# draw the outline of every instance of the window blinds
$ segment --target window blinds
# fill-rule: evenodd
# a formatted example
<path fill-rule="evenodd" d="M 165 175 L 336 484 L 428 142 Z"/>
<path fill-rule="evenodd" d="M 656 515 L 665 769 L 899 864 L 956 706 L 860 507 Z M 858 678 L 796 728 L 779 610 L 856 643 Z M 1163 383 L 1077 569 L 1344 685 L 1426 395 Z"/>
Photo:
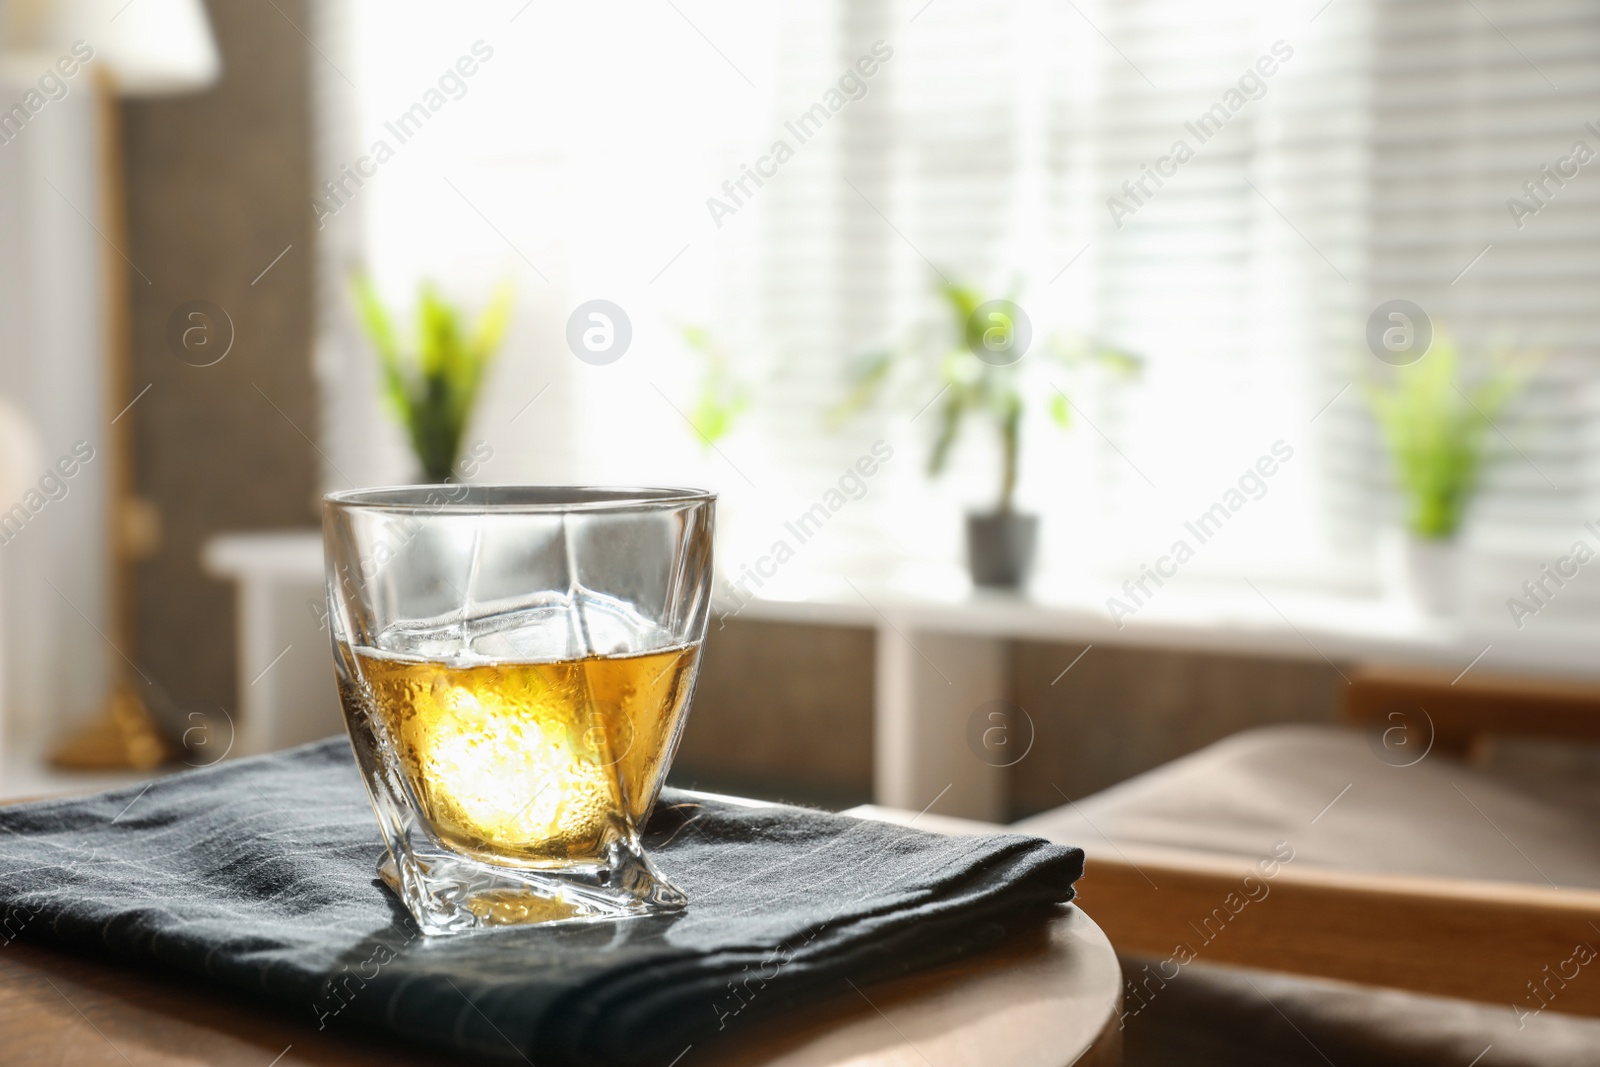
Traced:
<path fill-rule="evenodd" d="M 1384 299 L 1414 299 L 1473 356 L 1502 346 L 1546 351 L 1538 376 L 1491 436 L 1495 453 L 1467 535 L 1484 604 L 1530 561 L 1568 543 L 1596 514 L 1595 282 L 1600 271 L 1600 160 L 1529 199 L 1527 187 L 1584 141 L 1600 153 L 1599 11 L 1571 0 L 1343 0 L 1306 2 L 1139 0 L 908 0 L 780 5 L 762 13 L 708 0 L 657 11 L 623 35 L 657 42 L 598 66 L 556 46 L 591 33 L 596 13 L 430 8 L 403 22 L 364 0 L 329 0 L 318 41 L 354 82 L 321 70 L 333 130 L 321 150 L 324 167 L 363 147 L 362 123 L 406 94 L 433 43 L 486 38 L 508 61 L 438 122 L 457 126 L 381 175 L 356 224 L 339 219 L 336 266 L 403 259 L 419 233 L 440 250 L 475 235 L 447 266 L 481 281 L 510 263 L 529 299 L 505 356 L 518 375 L 481 430 L 510 460 L 494 477 L 615 478 L 630 470 L 709 483 L 728 492 L 732 557 L 761 547 L 765 531 L 809 506 L 878 438 L 896 450 L 866 498 L 831 523 L 816 564 L 863 569 L 891 560 L 955 561 L 961 508 L 989 505 L 997 485 L 995 445 L 985 425 L 968 426 L 951 473 L 937 484 L 923 477 L 938 381 L 902 380 L 892 399 L 842 425 L 828 416 L 844 393 L 851 361 L 942 315 L 933 287 L 942 277 L 1017 296 L 1040 336 L 1090 336 L 1142 354 L 1146 371 L 1130 386 L 1040 368 L 1030 394 L 1038 415 L 1058 386 L 1072 397 L 1076 426 L 1064 435 L 1039 416 L 1026 433 L 1021 502 L 1045 515 L 1045 566 L 1074 580 L 1122 577 L 1168 545 L 1280 442 L 1293 456 L 1188 567 L 1197 580 L 1251 576 L 1370 591 L 1377 532 L 1397 522 L 1388 465 L 1361 390 L 1379 366 L 1364 344 L 1366 317 Z M 682 424 L 701 372 L 674 332 L 684 320 L 708 325 L 723 339 L 754 406 L 718 449 L 700 448 Z M 560 350 L 562 318 L 582 298 L 621 294 L 648 346 L 603 381 Z M 891 52 L 855 97 L 798 138 L 788 130 L 878 41 Z M 776 173 L 736 204 L 718 191 L 782 139 L 795 141 Z M 330 451 L 357 469 L 373 417 L 350 420 L 329 400 Z M 329 382 L 352 381 L 352 338 L 325 329 Z M 553 382 L 538 433 L 505 425 L 526 396 Z M 712 197 L 737 209 L 719 220 L 704 213 Z M 1508 198 L 1538 209 L 1515 219 Z"/>

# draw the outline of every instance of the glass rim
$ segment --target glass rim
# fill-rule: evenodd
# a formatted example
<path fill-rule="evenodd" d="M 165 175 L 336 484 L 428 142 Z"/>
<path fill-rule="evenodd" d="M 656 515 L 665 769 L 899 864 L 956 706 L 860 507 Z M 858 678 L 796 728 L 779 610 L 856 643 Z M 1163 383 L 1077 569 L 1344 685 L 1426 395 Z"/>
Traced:
<path fill-rule="evenodd" d="M 446 482 L 369 487 L 326 493 L 322 499 L 326 508 L 438 513 L 556 514 L 570 512 L 621 512 L 714 502 L 718 495 L 713 491 L 683 487 L 545 485 L 526 483 L 450 483 Z"/>

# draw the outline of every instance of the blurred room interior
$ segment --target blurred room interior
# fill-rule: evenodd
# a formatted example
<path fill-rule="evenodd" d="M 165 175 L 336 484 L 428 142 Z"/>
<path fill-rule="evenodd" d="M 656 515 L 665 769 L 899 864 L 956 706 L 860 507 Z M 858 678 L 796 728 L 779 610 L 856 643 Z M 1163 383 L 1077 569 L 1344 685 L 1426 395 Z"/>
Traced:
<path fill-rule="evenodd" d="M 1578 895 L 1543 903 L 1600 920 L 1600 9 L 1573 0 L 816 0 L 558 5 L 526 0 L 0 0 L 0 795 L 12 800 L 101 789 L 295 745 L 343 730 L 331 669 L 318 504 L 322 493 L 445 478 L 486 483 L 689 485 L 719 493 L 716 610 L 673 784 L 840 810 L 864 804 L 946 818 L 1024 825 L 1091 850 L 1084 909 L 1098 919 L 1095 871 L 1128 895 L 1165 847 L 1256 857 L 1270 837 L 1299 847 L 1299 863 L 1380 875 L 1557 889 Z M 1408 977 L 1394 985 L 1448 1004 L 1498 1004 L 1494 1018 L 1366 1060 L 1472 1041 L 1495 1063 L 1590 1062 L 1600 1029 L 1562 1031 L 1549 1050 L 1515 1059 L 1522 1035 L 1600 1011 L 1600 977 L 1550 996 L 1536 964 L 1503 979 Z M 483 365 L 444 453 L 423 448 L 383 347 L 427 348 L 430 312 L 457 325 Z M 1271 942 L 1211 961 L 1384 986 L 1356 932 L 1349 963 L 1275 965 Z M 1165 953 L 1160 931 L 1118 939 L 1129 978 Z M 1321 988 L 1268 988 L 1300 1025 Z M 1212 1000 L 1160 1024 L 1190 1036 Z"/>

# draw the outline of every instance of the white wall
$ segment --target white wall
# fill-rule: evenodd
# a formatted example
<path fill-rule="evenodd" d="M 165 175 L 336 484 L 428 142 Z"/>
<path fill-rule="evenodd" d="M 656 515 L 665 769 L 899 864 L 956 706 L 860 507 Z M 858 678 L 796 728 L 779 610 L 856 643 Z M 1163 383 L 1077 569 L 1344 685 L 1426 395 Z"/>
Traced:
<path fill-rule="evenodd" d="M 75 79 L 66 98 L 46 105 L 11 143 L 0 144 L 0 398 L 25 416 L 35 435 L 34 456 L 13 445 L 0 467 L 19 464 L 25 486 L 36 486 L 48 467 L 83 440 L 95 450 L 94 458 L 67 482 L 67 495 L 46 504 L 9 543 L 0 544 L 0 654 L 1 743 L 18 756 L 46 750 L 97 708 L 105 691 L 110 661 L 118 655 L 97 630 L 110 635 L 106 598 L 105 498 L 109 461 L 102 367 L 101 252 L 116 256 L 96 234 L 99 213 L 95 165 L 94 111 L 85 78 Z M 13 83 L 0 83 L 0 108 L 21 100 L 26 89 Z M 0 502 L 0 510 L 9 509 L 22 495 L 12 488 Z"/>

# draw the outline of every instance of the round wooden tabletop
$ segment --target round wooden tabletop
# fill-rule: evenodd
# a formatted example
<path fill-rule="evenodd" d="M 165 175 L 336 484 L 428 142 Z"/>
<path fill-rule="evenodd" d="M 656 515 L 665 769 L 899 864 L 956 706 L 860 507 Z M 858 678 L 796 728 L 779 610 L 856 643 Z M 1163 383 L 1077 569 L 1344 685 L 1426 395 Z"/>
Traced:
<path fill-rule="evenodd" d="M 841 986 L 838 996 L 685 1053 L 673 1067 L 748 1067 L 762 1063 L 791 1067 L 1011 1065 L 1015 1067 L 1089 1067 L 1120 1062 L 1120 1037 L 1116 1017 L 1121 977 L 1116 958 L 1103 932 L 1078 908 L 1064 905 L 1056 918 L 1021 931 L 1003 944 L 959 963 L 889 982 Z M 6 1064 L 90 1067 L 189 1067 L 307 1067 L 437 1067 L 468 1062 L 372 1035 L 316 1030 L 308 1015 L 174 974 L 150 972 L 13 940 L 0 953 L 0 1023 Z"/>
<path fill-rule="evenodd" d="M 697 1056 L 693 1048 L 677 1067 L 842 1067 L 871 1064 L 875 1067 L 989 1067 L 999 1063 L 1014 1067 L 1093 1067 L 1121 1063 L 1121 1033 L 1117 1019 L 1122 980 L 1119 962 L 1105 934 L 1079 908 L 1067 904 L 1053 920 L 1019 933 L 994 950 L 958 963 L 859 989 L 845 982 L 838 996 L 742 1034 Z"/>

